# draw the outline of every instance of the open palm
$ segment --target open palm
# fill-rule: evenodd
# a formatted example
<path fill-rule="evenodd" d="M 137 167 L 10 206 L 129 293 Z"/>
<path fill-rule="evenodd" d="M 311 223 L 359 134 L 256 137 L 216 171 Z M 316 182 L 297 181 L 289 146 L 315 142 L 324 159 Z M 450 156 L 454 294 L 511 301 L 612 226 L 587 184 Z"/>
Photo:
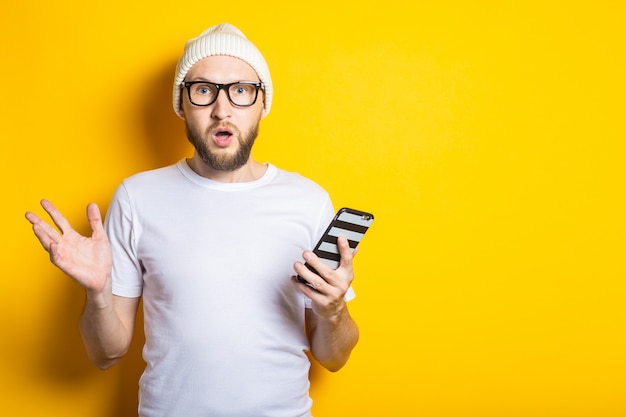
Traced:
<path fill-rule="evenodd" d="M 51 218 L 58 230 L 30 211 L 26 213 L 26 217 L 31 224 L 34 233 L 45 250 L 49 253 L 51 262 L 89 291 L 101 291 L 109 283 L 112 263 L 111 250 L 109 242 L 102 225 L 102 220 L 99 208 L 94 202 L 87 206 L 87 217 L 91 227 L 92 233 L 91 237 L 85 237 L 76 232 L 65 218 L 53 204 L 46 200 L 42 200 L 41 205 Z"/>

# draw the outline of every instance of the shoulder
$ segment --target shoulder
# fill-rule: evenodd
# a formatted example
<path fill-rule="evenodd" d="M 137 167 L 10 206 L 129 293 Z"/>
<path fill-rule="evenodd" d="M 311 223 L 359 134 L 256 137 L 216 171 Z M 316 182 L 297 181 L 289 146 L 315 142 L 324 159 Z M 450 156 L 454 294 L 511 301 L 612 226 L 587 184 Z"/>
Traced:
<path fill-rule="evenodd" d="M 181 188 L 181 182 L 182 176 L 179 171 L 176 164 L 151 170 L 139 172 L 124 179 L 117 187 L 113 195 L 111 203 L 112 206 L 119 205 L 124 206 L 129 205 L 134 206 L 141 201 L 145 201 L 151 204 L 156 200 L 162 199 L 164 195 L 173 195 L 177 194 L 177 190 Z"/>
<path fill-rule="evenodd" d="M 128 177 L 123 180 L 123 184 L 129 185 L 154 183 L 174 178 L 179 178 L 181 174 L 177 164 L 173 164 L 168 166 L 145 171 L 140 172 Z"/>
<path fill-rule="evenodd" d="M 123 190 L 130 195 L 141 196 L 150 196 L 148 195 L 162 196 L 165 194 L 173 193 L 177 194 L 176 190 L 181 189 L 186 181 L 184 176 L 181 172 L 178 163 L 172 165 L 136 173 L 124 179 L 118 187 L 118 191 Z"/>
<path fill-rule="evenodd" d="M 276 173 L 274 183 L 278 185 L 288 186 L 293 188 L 302 192 L 311 193 L 322 196 L 327 196 L 328 194 L 326 190 L 316 182 L 296 172 L 286 171 L 286 170 L 274 167 Z"/>

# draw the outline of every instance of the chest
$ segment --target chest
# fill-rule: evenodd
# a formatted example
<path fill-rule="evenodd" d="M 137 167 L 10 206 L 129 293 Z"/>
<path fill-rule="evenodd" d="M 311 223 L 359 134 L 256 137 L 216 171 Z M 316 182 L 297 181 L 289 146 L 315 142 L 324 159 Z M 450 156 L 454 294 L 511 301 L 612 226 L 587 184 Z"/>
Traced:
<path fill-rule="evenodd" d="M 279 205 L 242 197 L 231 197 L 217 201 L 196 201 L 192 204 L 164 205 L 151 215 L 140 219 L 139 235 L 137 241 L 137 254 L 143 269 L 144 291 L 153 291 L 165 295 L 179 294 L 185 298 L 201 293 L 221 297 L 237 291 L 243 291 L 260 294 L 271 288 L 279 293 L 293 290 L 289 279 L 293 272 L 293 263 L 301 259 L 302 251 L 310 247 L 314 232 L 307 218 Z"/>

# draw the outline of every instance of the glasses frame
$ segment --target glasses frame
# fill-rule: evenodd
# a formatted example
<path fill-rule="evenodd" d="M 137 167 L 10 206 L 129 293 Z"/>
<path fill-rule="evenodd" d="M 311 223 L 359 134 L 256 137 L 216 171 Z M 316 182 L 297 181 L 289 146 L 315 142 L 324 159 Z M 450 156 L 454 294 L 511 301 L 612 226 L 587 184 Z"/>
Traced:
<path fill-rule="evenodd" d="M 183 81 L 180 88 L 186 88 L 187 90 L 190 103 L 196 106 L 203 107 L 209 106 L 217 101 L 220 91 L 224 90 L 229 101 L 233 106 L 240 107 L 249 107 L 255 104 L 258 98 L 259 89 L 264 89 L 264 85 L 262 82 L 246 81 L 240 81 L 224 84 L 201 80 L 196 81 Z M 244 105 L 234 103 L 230 96 L 230 92 L 229 91 L 230 87 L 239 84 L 251 85 L 255 87 L 255 96 L 252 103 Z M 197 104 L 192 100 L 190 87 L 196 84 L 209 84 L 216 87 L 217 91 L 212 101 L 206 104 Z"/>

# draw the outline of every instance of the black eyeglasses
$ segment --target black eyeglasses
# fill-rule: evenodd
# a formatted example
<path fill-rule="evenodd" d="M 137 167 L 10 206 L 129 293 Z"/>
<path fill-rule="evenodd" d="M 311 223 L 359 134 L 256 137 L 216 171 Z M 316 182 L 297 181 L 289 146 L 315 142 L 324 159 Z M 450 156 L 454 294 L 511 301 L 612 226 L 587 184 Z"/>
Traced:
<path fill-rule="evenodd" d="M 234 105 L 240 107 L 245 107 L 252 106 L 257 100 L 259 89 L 264 88 L 263 82 L 254 82 L 242 81 L 226 84 L 222 84 L 205 81 L 186 81 L 180 86 L 187 89 L 190 102 L 197 106 L 208 106 L 212 104 L 217 100 L 220 90 L 224 90 L 230 102 Z"/>

